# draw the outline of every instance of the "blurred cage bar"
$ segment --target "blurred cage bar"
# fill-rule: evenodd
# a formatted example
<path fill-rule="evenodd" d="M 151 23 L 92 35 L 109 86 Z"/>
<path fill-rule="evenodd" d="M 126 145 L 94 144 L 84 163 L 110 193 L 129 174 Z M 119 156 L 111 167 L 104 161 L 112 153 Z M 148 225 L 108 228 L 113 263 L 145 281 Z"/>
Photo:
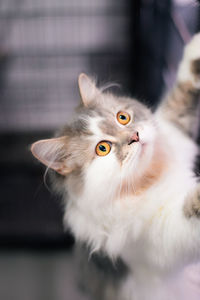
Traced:
<path fill-rule="evenodd" d="M 80 101 L 77 83 L 78 74 L 82 72 L 97 76 L 99 79 L 110 80 L 113 74 L 115 79 L 125 82 L 129 79 L 130 35 L 132 14 L 129 1 L 100 0 L 42 0 L 0 0 L 0 139 L 1 143 L 0 152 L 1 183 L 0 190 L 0 229 L 1 245 L 15 244 L 38 245 L 56 245 L 71 244 L 72 239 L 68 233 L 64 235 L 62 224 L 62 214 L 60 202 L 52 195 L 44 185 L 43 180 L 44 169 L 33 159 L 28 148 L 31 143 L 39 139 L 51 136 L 54 130 L 65 123 L 71 115 L 74 108 Z"/>
<path fill-rule="evenodd" d="M 197 2 L 188 0 L 165 1 L 151 0 L 58 0 L 0 0 L 0 155 L 0 196 L 0 234 L 1 242 L 23 241 L 33 244 L 38 243 L 63 241 L 62 212 L 59 203 L 43 185 L 43 169 L 32 157 L 28 148 L 31 143 L 41 138 L 46 138 L 51 135 L 54 130 L 65 123 L 71 115 L 74 108 L 80 101 L 77 83 L 78 74 L 84 72 L 96 76 L 100 84 L 112 81 L 122 84 L 123 91 L 118 88 L 117 92 L 137 97 L 148 104 L 156 105 L 164 87 L 172 85 L 177 65 L 181 55 L 184 42 L 184 38 L 198 30 L 200 25 L 200 10 Z M 71 240 L 67 233 L 67 241 Z"/>
<path fill-rule="evenodd" d="M 94 74 L 96 65 L 98 64 L 98 74 L 102 74 L 106 66 L 116 65 L 115 70 L 107 69 L 107 79 L 115 71 L 115 78 L 121 78 L 123 69 L 128 69 L 128 64 L 130 16 L 128 9 L 128 1 L 100 0 L 72 0 L 45 0 L 41 1 L 35 0 L 1 0 L 0 5 L 0 93 L 1 97 L 0 126 L 0 131 L 14 131 L 47 130 L 54 129 L 65 122 L 79 101 L 77 86 L 77 75 L 82 71 Z"/>
<path fill-rule="evenodd" d="M 131 93 L 135 93 L 151 102 L 156 102 L 163 86 L 163 79 L 160 73 L 165 67 L 166 54 L 170 43 L 174 51 L 174 43 L 170 39 L 179 38 L 179 33 L 176 35 L 170 34 L 170 17 L 176 24 L 177 16 L 173 12 L 177 10 L 191 27 L 193 32 L 199 17 L 196 6 L 190 1 L 177 0 L 174 4 L 169 0 L 162 1 L 150 0 L 120 0 L 116 1 L 112 0 L 42 0 L 0 0 L 0 102 L 1 106 L 0 113 L 0 132 L 6 132 L 11 131 L 52 130 L 63 124 L 78 103 L 79 99 L 77 84 L 78 74 L 83 71 L 93 75 L 97 75 L 98 79 L 105 81 L 116 81 L 122 84 Z M 179 58 L 174 52 L 170 57 L 171 66 Z M 172 13 L 172 4 L 177 6 Z M 153 88 L 156 83 L 158 88 Z M 185 7 L 182 3 L 188 3 Z"/>

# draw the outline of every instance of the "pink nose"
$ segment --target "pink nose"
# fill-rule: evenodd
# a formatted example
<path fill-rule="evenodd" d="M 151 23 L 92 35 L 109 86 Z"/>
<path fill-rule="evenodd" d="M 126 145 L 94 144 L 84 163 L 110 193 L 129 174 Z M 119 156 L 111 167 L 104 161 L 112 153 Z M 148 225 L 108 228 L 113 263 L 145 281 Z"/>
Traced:
<path fill-rule="evenodd" d="M 139 133 L 138 132 L 134 132 L 134 133 L 131 138 L 129 144 L 129 145 L 135 142 L 139 142 Z"/>

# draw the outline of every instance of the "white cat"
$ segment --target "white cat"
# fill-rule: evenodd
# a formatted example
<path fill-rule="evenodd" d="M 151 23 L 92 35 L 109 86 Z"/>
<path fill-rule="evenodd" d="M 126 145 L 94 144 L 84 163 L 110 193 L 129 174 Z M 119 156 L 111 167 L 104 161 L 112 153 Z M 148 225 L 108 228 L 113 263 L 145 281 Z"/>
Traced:
<path fill-rule="evenodd" d="M 196 34 L 185 49 L 183 59 L 179 67 L 176 84 L 154 113 L 136 100 L 123 97 L 117 97 L 109 93 L 103 92 L 97 88 L 93 81 L 84 74 L 79 75 L 79 85 L 82 101 L 74 120 L 63 128 L 55 138 L 39 141 L 33 144 L 31 149 L 34 156 L 54 171 L 54 186 L 62 194 L 65 201 L 65 209 L 64 224 L 70 228 L 77 239 L 88 243 L 93 251 L 101 250 L 106 252 L 113 259 L 119 256 L 124 260 L 131 270 L 131 274 L 118 293 L 119 299 L 141 300 L 152 299 L 185 299 L 183 291 L 176 295 L 172 280 L 185 266 L 200 259 L 200 186 L 193 172 L 194 162 L 199 149 L 194 140 L 197 130 L 197 109 L 200 92 L 200 34 Z"/>

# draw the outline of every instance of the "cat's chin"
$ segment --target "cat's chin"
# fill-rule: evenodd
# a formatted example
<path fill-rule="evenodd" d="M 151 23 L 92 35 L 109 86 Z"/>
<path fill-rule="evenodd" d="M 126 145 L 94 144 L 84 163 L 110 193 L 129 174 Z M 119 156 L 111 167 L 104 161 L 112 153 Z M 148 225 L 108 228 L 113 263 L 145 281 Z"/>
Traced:
<path fill-rule="evenodd" d="M 129 197 L 134 197 L 143 193 L 144 193 L 158 180 L 162 173 L 164 165 L 162 161 L 160 161 L 159 153 L 157 153 L 156 148 L 153 141 L 152 142 L 138 143 L 137 147 L 133 148 L 131 152 L 129 153 L 130 157 L 125 166 L 124 166 L 122 183 L 120 185 L 120 194 L 118 191 L 117 194 L 120 198 Z"/>
<path fill-rule="evenodd" d="M 151 162 L 153 158 L 154 150 L 154 143 L 146 142 L 141 142 L 138 142 L 135 148 L 131 152 L 130 156 L 132 156 L 132 158 L 130 160 L 131 169 L 132 167 L 138 174 L 142 175 L 146 168 L 148 168 L 148 167 Z"/>
<path fill-rule="evenodd" d="M 154 145 L 149 143 L 141 143 L 140 146 L 140 151 L 138 159 L 138 168 L 139 174 L 143 175 L 143 174 L 147 168 L 148 168 L 152 161 L 154 156 Z"/>

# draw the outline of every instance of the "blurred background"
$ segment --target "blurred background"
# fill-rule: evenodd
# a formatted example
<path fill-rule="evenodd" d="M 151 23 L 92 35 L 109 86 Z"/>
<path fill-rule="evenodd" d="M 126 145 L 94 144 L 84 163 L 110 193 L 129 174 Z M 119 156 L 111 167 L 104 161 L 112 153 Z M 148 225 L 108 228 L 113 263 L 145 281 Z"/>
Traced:
<path fill-rule="evenodd" d="M 60 0 L 0 0 L 0 176 L 0 300 L 30 300 L 103 299 L 102 286 L 97 286 L 98 292 L 95 297 L 95 291 L 87 288 L 87 284 L 83 278 L 89 280 L 90 276 L 80 274 L 80 267 L 87 258 L 86 250 L 74 247 L 74 240 L 70 233 L 63 231 L 61 201 L 45 187 L 43 177 L 44 169 L 32 156 L 29 150 L 30 144 L 38 139 L 51 137 L 54 131 L 66 122 L 79 102 L 77 79 L 79 73 L 84 72 L 97 78 L 99 83 L 116 82 L 122 85 L 114 92 L 136 97 L 150 105 L 155 106 L 165 90 L 173 84 L 178 63 L 181 57 L 184 44 L 190 39 L 191 35 L 200 30 L 200 6 L 198 1 L 185 0 Z M 119 268 L 113 268 L 108 259 L 96 257 L 90 261 L 89 266 L 92 271 L 93 280 L 114 274 L 117 282 L 126 272 L 126 267 L 119 261 Z M 85 267 L 81 267 L 82 272 L 86 272 Z"/>

